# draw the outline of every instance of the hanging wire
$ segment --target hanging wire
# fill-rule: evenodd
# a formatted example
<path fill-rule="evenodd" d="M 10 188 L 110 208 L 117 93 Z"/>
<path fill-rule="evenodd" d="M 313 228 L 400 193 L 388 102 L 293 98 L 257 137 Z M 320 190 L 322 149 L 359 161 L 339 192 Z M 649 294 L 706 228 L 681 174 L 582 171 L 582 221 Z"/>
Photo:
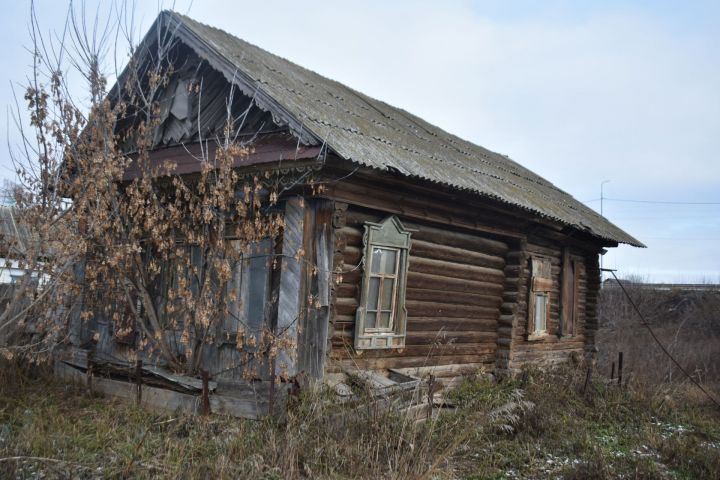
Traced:
<path fill-rule="evenodd" d="M 656 342 L 663 352 L 688 379 L 717 406 L 720 407 L 720 402 L 713 397 L 698 381 L 694 379 L 666 348 L 658 338 L 652 328 L 642 314 L 638 307 L 612 269 L 601 269 L 601 271 L 610 272 L 621 289 L 642 321 L 642 325 L 646 327 L 654 340 Z"/>

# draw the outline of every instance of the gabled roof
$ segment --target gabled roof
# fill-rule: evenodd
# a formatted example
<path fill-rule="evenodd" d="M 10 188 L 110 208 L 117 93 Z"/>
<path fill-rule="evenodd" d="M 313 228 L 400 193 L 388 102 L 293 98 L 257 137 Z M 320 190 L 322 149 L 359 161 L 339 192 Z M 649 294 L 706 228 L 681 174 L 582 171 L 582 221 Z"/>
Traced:
<path fill-rule="evenodd" d="M 459 138 L 401 109 L 375 99 L 252 45 L 223 31 L 206 25 L 174 12 L 163 11 L 151 30 L 166 27 L 175 35 L 246 94 L 254 97 L 258 107 L 271 112 L 276 123 L 287 126 L 305 144 L 324 144 L 342 158 L 367 167 L 395 172 L 482 195 L 535 213 L 605 240 L 643 247 L 642 243 L 557 187 L 509 158 Z"/>

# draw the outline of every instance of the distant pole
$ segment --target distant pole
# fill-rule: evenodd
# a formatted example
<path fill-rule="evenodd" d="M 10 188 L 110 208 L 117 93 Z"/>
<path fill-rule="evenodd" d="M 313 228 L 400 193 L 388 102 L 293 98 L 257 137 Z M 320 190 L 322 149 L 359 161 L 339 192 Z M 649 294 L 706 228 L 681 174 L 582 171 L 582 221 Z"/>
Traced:
<path fill-rule="evenodd" d="M 604 188 L 603 190 L 604 184 L 611 182 L 609 181 L 611 180 L 605 180 L 601 182 L 600 187 L 601 192 L 600 195 L 600 212 L 601 216 L 604 216 L 603 210 L 604 204 Z M 603 255 L 600 256 L 601 279 L 602 280 L 603 259 Z"/>

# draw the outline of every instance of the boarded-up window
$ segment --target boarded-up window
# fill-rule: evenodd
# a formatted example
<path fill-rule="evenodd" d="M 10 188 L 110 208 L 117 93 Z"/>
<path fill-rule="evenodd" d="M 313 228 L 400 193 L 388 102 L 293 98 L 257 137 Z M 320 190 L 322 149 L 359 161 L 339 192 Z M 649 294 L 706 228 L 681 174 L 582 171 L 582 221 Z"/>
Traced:
<path fill-rule="evenodd" d="M 361 303 L 356 315 L 355 348 L 359 350 L 368 349 L 402 348 L 405 343 L 406 321 L 405 296 L 410 240 L 410 233 L 394 215 L 379 223 L 366 222 L 364 240 L 364 273 L 362 282 Z"/>
<path fill-rule="evenodd" d="M 578 311 L 578 294 L 579 272 L 581 264 L 581 260 L 571 255 L 567 249 L 563 252 L 563 283 L 561 292 L 562 298 L 561 332 L 563 336 L 573 336 L 576 334 Z"/>
<path fill-rule="evenodd" d="M 551 265 L 549 258 L 539 257 L 533 257 L 531 260 L 531 285 L 529 298 L 528 321 L 528 331 L 529 337 L 537 337 L 546 334 L 550 308 L 550 293 L 552 288 Z"/>

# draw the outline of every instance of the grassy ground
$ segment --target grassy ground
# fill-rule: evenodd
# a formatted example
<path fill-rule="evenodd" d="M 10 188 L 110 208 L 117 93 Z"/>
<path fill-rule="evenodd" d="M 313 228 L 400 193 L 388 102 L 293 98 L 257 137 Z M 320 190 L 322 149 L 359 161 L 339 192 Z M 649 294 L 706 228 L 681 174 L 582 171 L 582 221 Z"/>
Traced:
<path fill-rule="evenodd" d="M 582 368 L 568 368 L 551 373 L 529 372 L 515 380 L 494 384 L 486 380 L 469 379 L 450 395 L 457 408 L 440 414 L 436 420 L 417 423 L 401 411 L 364 406 L 343 417 L 336 415 L 340 408 L 318 394 L 309 395 L 294 406 L 283 421 L 249 421 L 219 417 L 193 418 L 170 413 L 157 415 L 116 401 L 88 396 L 84 391 L 54 382 L 45 374 L 3 365 L 0 369 L 0 478 L 133 477 L 203 478 L 291 478 L 306 477 L 345 478 L 527 478 L 720 478 L 720 411 L 704 404 L 689 404 L 679 397 L 636 386 L 619 389 L 595 381 L 583 392 L 585 382 Z"/>

